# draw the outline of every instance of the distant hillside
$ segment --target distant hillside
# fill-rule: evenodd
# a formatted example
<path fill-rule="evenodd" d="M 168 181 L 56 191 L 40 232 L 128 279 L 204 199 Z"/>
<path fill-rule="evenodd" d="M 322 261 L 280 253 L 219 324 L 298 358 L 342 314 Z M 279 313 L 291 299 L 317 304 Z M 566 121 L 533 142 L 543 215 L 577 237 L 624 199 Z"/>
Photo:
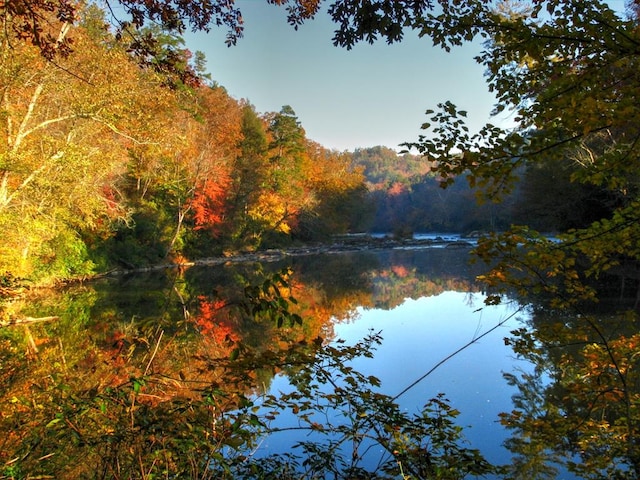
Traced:
<path fill-rule="evenodd" d="M 508 225 L 510 217 L 511 198 L 499 205 L 493 204 L 476 205 L 474 193 L 463 176 L 452 186 L 446 189 L 442 189 L 436 177 L 431 173 L 432 163 L 423 157 L 409 154 L 399 154 L 392 149 L 380 146 L 370 148 L 358 149 L 352 153 L 352 164 L 362 169 L 369 188 L 368 199 L 374 211 L 373 219 L 368 227 L 370 232 L 388 232 L 400 235 L 405 235 L 415 232 L 427 232 L 432 231 L 465 233 L 474 230 L 490 230 L 503 228 Z"/>
<path fill-rule="evenodd" d="M 357 149 L 351 154 L 353 165 L 364 168 L 364 174 L 367 181 L 373 189 L 377 189 L 397 183 L 407 184 L 423 177 L 429 173 L 431 169 L 431 163 L 422 157 L 416 155 L 406 154 L 401 155 L 392 149 L 384 146 L 374 146 L 376 147 Z"/>
<path fill-rule="evenodd" d="M 479 205 L 476 201 L 477 190 L 470 188 L 464 175 L 460 177 L 447 189 L 442 189 L 432 169 L 433 163 L 423 157 L 407 154 L 400 155 L 391 148 L 377 146 L 369 148 L 358 149 L 350 155 L 352 166 L 362 169 L 369 191 L 366 200 L 369 204 L 366 211 L 374 211 L 366 228 L 372 232 L 389 232 L 401 235 L 418 232 L 454 232 L 465 233 L 476 230 L 504 230 L 512 224 L 527 225 L 545 232 L 560 232 L 589 225 L 597 219 L 606 217 L 615 200 L 606 189 L 572 182 L 572 176 L 579 167 L 568 158 L 561 162 L 541 161 L 521 167 L 517 173 L 520 180 L 510 194 L 502 196 L 497 202 L 489 201 Z"/>

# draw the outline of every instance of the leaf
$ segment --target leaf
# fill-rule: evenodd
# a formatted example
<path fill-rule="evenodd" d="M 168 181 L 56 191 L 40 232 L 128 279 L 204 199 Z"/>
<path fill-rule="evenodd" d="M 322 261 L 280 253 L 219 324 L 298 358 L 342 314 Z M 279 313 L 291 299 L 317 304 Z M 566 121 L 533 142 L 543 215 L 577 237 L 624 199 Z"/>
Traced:
<path fill-rule="evenodd" d="M 54 426 L 62 421 L 62 418 L 58 417 L 57 417 L 53 419 L 46 424 L 46 428 L 50 428 Z"/>
<path fill-rule="evenodd" d="M 144 379 L 132 379 L 133 385 L 133 389 L 134 393 L 138 394 L 144 386 L 146 382 L 145 381 Z"/>
<path fill-rule="evenodd" d="M 245 442 L 244 441 L 241 436 L 229 436 L 223 440 L 223 444 L 233 448 L 236 449 L 240 448 Z"/>

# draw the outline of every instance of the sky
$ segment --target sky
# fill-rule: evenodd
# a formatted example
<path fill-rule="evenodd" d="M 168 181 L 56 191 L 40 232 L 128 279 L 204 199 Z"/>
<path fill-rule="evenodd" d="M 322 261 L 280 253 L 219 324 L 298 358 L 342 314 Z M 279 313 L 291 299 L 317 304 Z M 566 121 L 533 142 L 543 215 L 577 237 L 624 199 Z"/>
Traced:
<path fill-rule="evenodd" d="M 495 99 L 487 91 L 482 68 L 472 59 L 479 51 L 478 45 L 456 49 L 449 54 L 433 46 L 428 38 L 418 39 L 416 35 L 407 35 L 401 43 L 389 45 L 383 42 L 358 44 L 351 50 L 333 46 L 331 40 L 335 27 L 326 13 L 304 24 L 296 31 L 286 23 L 286 9 L 268 4 L 263 0 L 238 0 L 245 24 L 244 36 L 236 46 L 227 47 L 224 42 L 226 30 L 213 28 L 210 32 L 185 35 L 187 46 L 191 51 L 201 50 L 207 57 L 207 69 L 214 81 L 225 87 L 233 98 L 249 100 L 259 113 L 278 112 L 284 104 L 292 106 L 308 137 L 327 148 L 343 151 L 382 145 L 399 150 L 402 142 L 417 140 L 421 124 L 427 120 L 425 110 L 436 107 L 438 103 L 450 100 L 469 112 L 469 123 L 473 131 L 487 121 Z"/>
<path fill-rule="evenodd" d="M 328 148 L 343 151 L 382 145 L 399 150 L 402 142 L 415 141 L 422 132 L 419 127 L 427 120 L 425 111 L 449 100 L 468 113 L 468 125 L 474 134 L 488 121 L 501 126 L 509 123 L 509 113 L 493 118 L 489 115 L 496 100 L 488 91 L 483 69 L 473 58 L 481 49 L 480 43 L 457 48 L 448 53 L 433 45 L 428 38 L 420 39 L 410 31 L 401 43 L 388 45 L 383 41 L 372 45 L 362 43 L 349 50 L 333 46 L 331 40 L 335 27 L 327 14 L 322 12 L 296 30 L 287 24 L 285 8 L 270 5 L 264 0 L 237 0 L 246 25 L 244 35 L 235 46 L 227 47 L 224 42 L 226 29 L 214 27 L 211 32 L 185 35 L 187 46 L 192 51 L 199 50 L 206 54 L 208 71 L 216 82 L 226 88 L 233 98 L 249 100 L 259 113 L 280 111 L 283 105 L 291 105 L 309 138 Z"/>

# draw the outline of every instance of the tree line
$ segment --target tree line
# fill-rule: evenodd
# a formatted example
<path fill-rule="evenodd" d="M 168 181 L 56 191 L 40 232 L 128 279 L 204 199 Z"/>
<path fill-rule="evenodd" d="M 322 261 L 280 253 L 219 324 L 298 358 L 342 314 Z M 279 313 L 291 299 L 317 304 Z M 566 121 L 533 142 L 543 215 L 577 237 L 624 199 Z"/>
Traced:
<path fill-rule="evenodd" d="M 613 212 L 621 197 L 605 185 L 574 181 L 582 169 L 569 159 L 513 165 L 522 180 L 506 197 L 474 184 L 475 174 L 469 163 L 453 171 L 424 144 L 416 144 L 422 155 L 401 154 L 382 146 L 347 152 L 331 151 L 308 139 L 292 107 L 284 105 L 279 112 L 258 113 L 248 101 L 233 99 L 207 75 L 205 57 L 187 50 L 178 32 L 155 25 L 140 26 L 138 36 L 153 42 L 152 52 L 134 48 L 126 35 L 108 24 L 105 12 L 93 5 L 74 12 L 74 21 L 50 22 L 45 29 L 51 43 L 21 41 L 21 15 L 7 15 L 0 71 L 4 88 L 1 102 L 3 151 L 0 161 L 0 225 L 5 237 L 0 250 L 0 271 L 19 277 L 45 281 L 104 271 L 286 245 L 291 242 L 327 240 L 333 234 L 364 231 L 407 233 L 425 231 L 505 230 L 514 222 L 552 231 L 580 228 Z M 491 201 L 476 204 L 475 197 L 484 193 Z M 541 135 L 527 135 L 534 142 Z"/>
<path fill-rule="evenodd" d="M 479 201 L 477 197 L 487 192 L 480 188 L 472 188 L 468 181 L 469 172 L 458 175 L 456 181 L 442 189 L 442 178 L 433 171 L 436 166 L 434 160 L 406 152 L 399 153 L 389 147 L 378 146 L 357 149 L 350 154 L 354 166 L 362 168 L 368 189 L 367 201 L 371 214 L 364 226 L 371 232 L 384 232 L 397 235 L 431 232 L 446 232 L 467 234 L 475 232 L 506 231 L 512 224 L 527 225 L 549 234 L 554 234 L 588 226 L 591 222 L 610 214 L 614 204 L 611 193 L 601 187 L 575 182 L 572 177 L 580 168 L 568 159 L 560 162 L 547 161 L 523 166 L 517 169 L 518 180 L 510 193 Z"/>
<path fill-rule="evenodd" d="M 351 165 L 347 155 L 328 150 L 308 138 L 293 109 L 286 105 L 278 112 L 258 113 L 248 101 L 234 99 L 205 74 L 203 54 L 188 52 L 178 34 L 155 27 L 147 28 L 157 42 L 155 55 L 142 62 L 132 54 L 126 42 L 109 27 L 103 11 L 92 5 L 77 12 L 77 21 L 50 33 L 58 38 L 51 48 L 62 48 L 64 38 L 72 35 L 73 54 L 44 58 L 38 46 L 19 41 L 18 34 L 3 36 L 0 71 L 3 93 L 1 101 L 0 224 L 4 237 L 0 252 L 0 269 L 16 276 L 42 280 L 88 274 L 113 268 L 129 267 L 278 245 L 293 238 L 308 240 L 357 227 L 366 194 L 362 173 Z"/>

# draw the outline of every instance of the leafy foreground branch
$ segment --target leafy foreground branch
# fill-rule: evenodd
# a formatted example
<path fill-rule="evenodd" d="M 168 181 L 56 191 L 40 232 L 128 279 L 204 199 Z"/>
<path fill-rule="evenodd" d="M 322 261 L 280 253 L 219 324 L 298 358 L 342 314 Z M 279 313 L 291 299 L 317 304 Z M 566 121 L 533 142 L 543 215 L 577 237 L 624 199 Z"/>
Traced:
<path fill-rule="evenodd" d="M 360 356 L 371 357 L 373 348 L 382 340 L 377 334 L 370 334 L 363 342 L 353 346 L 317 346 L 303 354 L 305 358 L 288 372 L 290 383 L 296 387 L 291 392 L 264 396 L 258 405 L 251 405 L 249 410 L 256 412 L 267 412 L 261 417 L 267 421 L 261 434 L 271 435 L 297 431 L 298 440 L 290 452 L 261 456 L 258 452 L 250 458 L 237 463 L 232 476 L 236 478 L 272 478 L 275 474 L 282 478 L 463 478 L 469 474 L 481 475 L 490 472 L 492 468 L 477 450 L 464 447 L 461 427 L 454 423 L 459 412 L 450 407 L 446 399 L 441 395 L 428 401 L 419 413 L 409 414 L 401 409 L 393 398 L 378 391 L 379 381 L 376 377 L 363 375 L 348 365 L 350 361 Z"/>
<path fill-rule="evenodd" d="M 420 413 L 408 415 L 388 396 L 378 392 L 378 378 L 365 376 L 348 366 L 350 360 L 363 355 L 369 357 L 380 338 L 373 334 L 355 346 L 326 346 L 320 341 L 296 344 L 280 356 L 247 352 L 235 360 L 228 359 L 210 363 L 210 368 L 226 372 L 215 382 L 193 388 L 194 396 L 168 394 L 178 381 L 148 367 L 153 359 L 139 365 L 142 374 L 115 387 L 80 390 L 76 385 L 81 379 L 54 373 L 28 395 L 13 397 L 2 418 L 3 478 L 154 478 L 435 478 L 458 479 L 470 474 L 483 474 L 493 470 L 477 450 L 464 447 L 460 427 L 454 424 L 457 413 L 442 396 L 429 400 Z M 286 394 L 261 396 L 229 393 L 228 385 L 243 383 L 251 365 L 266 365 L 286 370 L 296 388 Z M 260 451 L 261 440 L 270 435 L 281 435 L 294 430 L 300 439 L 288 452 L 264 455 Z M 161 338 L 148 349 L 156 354 Z M 278 420 L 285 415 L 292 423 L 288 425 Z"/>

